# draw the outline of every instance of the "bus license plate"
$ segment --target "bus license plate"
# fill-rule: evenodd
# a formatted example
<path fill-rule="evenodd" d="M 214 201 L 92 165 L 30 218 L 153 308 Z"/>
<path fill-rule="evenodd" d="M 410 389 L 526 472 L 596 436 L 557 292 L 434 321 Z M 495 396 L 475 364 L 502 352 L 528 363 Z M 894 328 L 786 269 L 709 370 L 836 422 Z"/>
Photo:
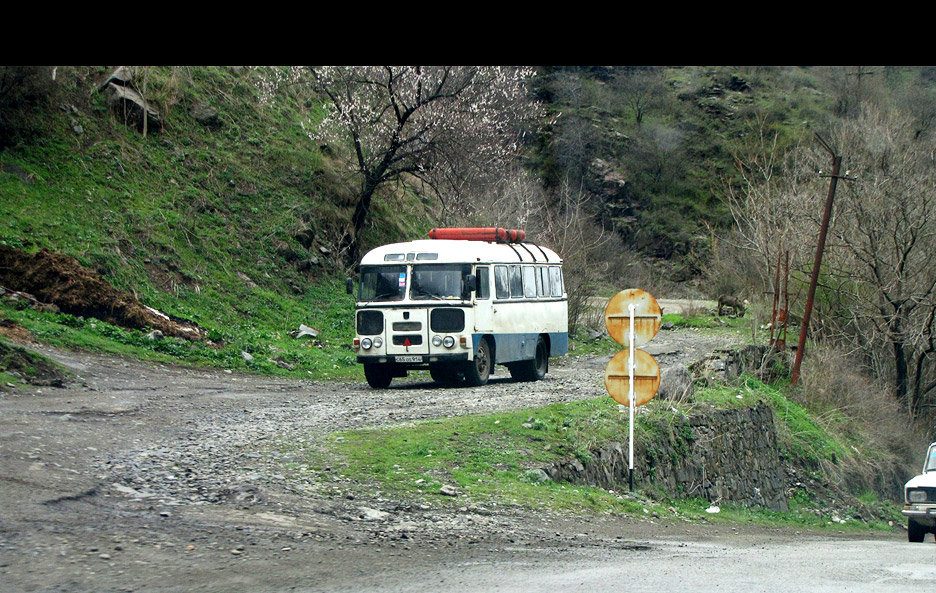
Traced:
<path fill-rule="evenodd" d="M 405 363 L 417 363 L 422 362 L 422 356 L 418 355 L 411 355 L 409 356 L 396 356 L 395 359 L 396 362 Z"/>

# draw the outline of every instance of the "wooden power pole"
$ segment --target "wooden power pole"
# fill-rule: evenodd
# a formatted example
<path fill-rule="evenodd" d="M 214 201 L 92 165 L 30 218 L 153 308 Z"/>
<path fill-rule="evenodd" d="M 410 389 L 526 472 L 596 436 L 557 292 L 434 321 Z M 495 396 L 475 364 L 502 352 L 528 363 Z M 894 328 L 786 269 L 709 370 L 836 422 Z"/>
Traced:
<path fill-rule="evenodd" d="M 832 171 L 830 177 L 830 185 L 821 223 L 814 263 L 801 328 L 799 339 L 791 375 L 791 385 L 797 385 L 800 373 L 800 368 L 805 347 L 806 336 L 811 315 L 816 288 L 832 209 L 833 201 L 839 175 L 842 157 L 836 154 L 826 141 L 817 134 L 816 136 L 821 145 L 828 151 L 833 158 Z"/>

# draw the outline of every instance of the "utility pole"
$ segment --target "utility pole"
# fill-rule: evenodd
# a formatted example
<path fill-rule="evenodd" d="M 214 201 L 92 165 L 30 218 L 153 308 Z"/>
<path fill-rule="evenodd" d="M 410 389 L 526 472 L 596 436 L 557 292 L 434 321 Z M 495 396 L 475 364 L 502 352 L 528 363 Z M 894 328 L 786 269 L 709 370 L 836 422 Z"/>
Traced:
<path fill-rule="evenodd" d="M 816 133 L 816 137 L 820 143 L 830 154 L 833 158 L 832 171 L 830 177 L 830 185 L 821 223 L 814 263 L 801 328 L 797 349 L 791 375 L 791 385 L 797 385 L 800 373 L 800 368 L 804 351 L 807 331 L 811 315 L 815 292 L 818 280 L 827 232 L 832 209 L 833 201 L 839 175 L 841 162 L 841 156 L 836 155 L 834 151 L 822 137 Z"/>

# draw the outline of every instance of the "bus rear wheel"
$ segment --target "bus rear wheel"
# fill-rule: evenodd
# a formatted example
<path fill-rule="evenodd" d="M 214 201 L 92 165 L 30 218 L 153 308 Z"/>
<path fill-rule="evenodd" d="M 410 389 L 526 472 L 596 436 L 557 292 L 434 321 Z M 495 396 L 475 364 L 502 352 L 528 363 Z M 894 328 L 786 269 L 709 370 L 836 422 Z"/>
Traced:
<path fill-rule="evenodd" d="M 372 388 L 379 389 L 387 388 L 390 384 L 393 376 L 390 370 L 386 365 L 376 364 L 364 364 L 364 371 L 367 382 Z"/>
<path fill-rule="evenodd" d="M 510 372 L 513 379 L 517 381 L 527 382 L 536 381 L 543 379 L 548 371 L 548 363 L 549 355 L 545 340 L 540 336 L 537 341 L 534 358 L 532 360 L 515 363 L 510 366 Z"/>
<path fill-rule="evenodd" d="M 481 386 L 487 383 L 491 373 L 493 362 L 492 352 L 487 338 L 482 338 L 479 344 L 473 361 L 468 361 L 464 369 L 464 374 L 466 382 L 471 386 Z"/>

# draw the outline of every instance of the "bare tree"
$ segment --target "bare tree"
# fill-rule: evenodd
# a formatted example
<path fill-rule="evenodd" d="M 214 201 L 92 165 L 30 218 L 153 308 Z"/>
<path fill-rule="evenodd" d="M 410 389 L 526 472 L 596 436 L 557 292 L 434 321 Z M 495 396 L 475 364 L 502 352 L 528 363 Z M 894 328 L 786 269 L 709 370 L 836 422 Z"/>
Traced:
<path fill-rule="evenodd" d="M 628 68 L 618 73 L 614 80 L 614 87 L 621 95 L 633 114 L 636 124 L 640 127 L 647 112 L 660 104 L 666 98 L 667 90 L 663 70 L 655 67 L 645 67 L 643 68 Z"/>
<path fill-rule="evenodd" d="M 566 290 L 568 294 L 569 326 L 573 335 L 587 315 L 591 299 L 596 295 L 599 282 L 606 279 L 605 269 L 608 261 L 621 256 L 617 238 L 596 224 L 595 200 L 580 187 L 565 180 L 558 188 L 547 190 L 528 172 L 515 168 L 498 183 L 489 186 L 477 194 L 477 207 L 463 219 L 484 226 L 493 225 L 525 229 L 529 240 L 551 247 L 563 258 Z M 613 255 L 606 252 L 611 245 L 615 245 Z"/>
<path fill-rule="evenodd" d="M 729 256 L 731 261 L 749 261 L 751 256 L 758 262 L 757 268 L 743 271 L 749 281 L 755 283 L 745 287 L 751 294 L 765 291 L 769 282 L 767 271 L 777 264 L 778 249 L 790 252 L 794 268 L 798 267 L 797 263 L 809 261 L 819 223 L 821 204 L 816 198 L 821 190 L 821 182 L 812 163 L 807 157 L 810 153 L 807 146 L 801 145 L 785 150 L 779 144 L 778 132 L 760 114 L 748 121 L 748 128 L 741 142 L 734 147 L 733 153 L 738 177 L 726 180 L 727 201 L 735 223 L 734 233 L 718 238 L 719 245 Z"/>
<path fill-rule="evenodd" d="M 592 161 L 602 151 L 602 133 L 595 121 L 594 110 L 597 104 L 606 102 L 596 82 L 588 78 L 587 73 L 577 69 L 560 71 L 552 77 L 550 85 L 554 98 L 554 104 L 560 109 L 550 131 L 551 139 L 551 158 L 555 164 L 546 174 L 546 183 L 557 186 L 567 179 L 574 179 L 576 183 L 586 178 Z"/>
<path fill-rule="evenodd" d="M 845 175 L 856 179 L 839 185 L 821 277 L 825 316 L 822 333 L 861 352 L 877 375 L 886 379 L 909 414 L 915 417 L 936 398 L 936 190 L 936 166 L 931 155 L 931 134 L 922 133 L 918 122 L 893 108 L 885 109 L 868 104 L 858 117 L 838 121 L 831 133 L 830 142 L 844 158 Z M 810 254 L 819 226 L 818 215 L 827 184 L 823 171 L 829 167 L 829 154 L 816 145 L 802 144 L 784 157 L 776 149 L 769 131 L 764 127 L 748 154 L 738 154 L 742 180 L 732 191 L 732 211 L 736 219 L 738 246 L 761 254 L 764 268 L 775 259 L 778 242 L 802 255 Z"/>
<path fill-rule="evenodd" d="M 858 180 L 848 184 L 838 201 L 829 261 L 830 275 L 839 275 L 838 290 L 847 291 L 850 302 L 848 328 L 857 345 L 877 346 L 870 352 L 878 362 L 890 359 L 890 364 L 883 365 L 898 397 L 911 415 L 917 415 L 936 391 L 936 372 L 933 364 L 936 353 L 936 173 L 929 142 L 919 136 L 919 128 L 913 120 L 895 111 L 867 108 L 857 119 L 844 122 L 836 132 L 834 141 L 847 155 L 848 167 Z"/>
<path fill-rule="evenodd" d="M 604 279 L 602 267 L 607 258 L 595 256 L 616 237 L 602 229 L 595 223 L 595 213 L 590 205 L 594 202 L 582 188 L 563 183 L 554 199 L 543 211 L 538 232 L 543 241 L 555 249 L 563 256 L 566 291 L 568 295 L 569 331 L 574 334 L 580 323 L 586 318 L 592 298 L 596 295 L 599 282 Z"/>

